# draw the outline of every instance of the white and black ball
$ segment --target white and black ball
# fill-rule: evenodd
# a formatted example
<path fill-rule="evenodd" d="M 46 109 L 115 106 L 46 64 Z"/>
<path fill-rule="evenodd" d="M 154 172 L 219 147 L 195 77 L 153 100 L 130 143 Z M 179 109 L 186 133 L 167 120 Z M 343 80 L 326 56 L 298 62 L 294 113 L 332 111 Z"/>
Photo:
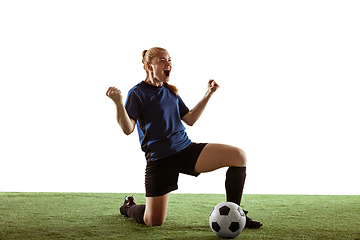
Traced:
<path fill-rule="evenodd" d="M 218 236 L 222 238 L 227 238 L 229 239 L 237 237 L 243 230 L 245 226 L 246 222 L 246 217 L 244 212 L 239 205 L 231 202 L 223 202 L 216 205 L 213 209 L 210 214 L 209 221 L 210 226 L 213 232 Z"/>

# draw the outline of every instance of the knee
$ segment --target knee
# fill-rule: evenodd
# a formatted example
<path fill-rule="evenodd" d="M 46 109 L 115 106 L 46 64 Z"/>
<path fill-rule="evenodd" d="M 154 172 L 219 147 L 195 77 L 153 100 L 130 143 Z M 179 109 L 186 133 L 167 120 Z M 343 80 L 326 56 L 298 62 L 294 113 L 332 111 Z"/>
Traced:
<path fill-rule="evenodd" d="M 163 225 L 164 221 L 165 223 L 165 218 L 145 218 L 144 220 L 146 225 L 149 226 L 159 226 Z"/>
<path fill-rule="evenodd" d="M 238 148 L 236 148 L 235 152 L 235 156 L 234 160 L 235 158 L 234 165 L 237 167 L 246 167 L 247 161 L 246 155 L 244 151 L 242 149 Z"/>
<path fill-rule="evenodd" d="M 159 226 L 164 225 L 162 224 L 166 221 L 160 221 L 157 220 L 153 221 L 145 222 L 147 226 Z"/>

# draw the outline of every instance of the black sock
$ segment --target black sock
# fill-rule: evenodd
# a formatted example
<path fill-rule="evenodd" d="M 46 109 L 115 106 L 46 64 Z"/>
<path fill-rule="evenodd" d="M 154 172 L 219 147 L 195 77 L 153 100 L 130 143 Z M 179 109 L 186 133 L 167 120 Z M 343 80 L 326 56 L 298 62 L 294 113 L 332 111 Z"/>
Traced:
<path fill-rule="evenodd" d="M 125 208 L 125 211 L 128 216 L 137 222 L 143 224 L 145 224 L 144 219 L 143 221 L 145 209 L 145 205 L 132 205 L 132 206 Z"/>
<path fill-rule="evenodd" d="M 245 182 L 246 174 L 246 167 L 229 167 L 226 174 L 225 186 L 226 190 L 227 200 L 229 202 L 233 202 L 239 205 L 240 205 L 243 190 Z"/>

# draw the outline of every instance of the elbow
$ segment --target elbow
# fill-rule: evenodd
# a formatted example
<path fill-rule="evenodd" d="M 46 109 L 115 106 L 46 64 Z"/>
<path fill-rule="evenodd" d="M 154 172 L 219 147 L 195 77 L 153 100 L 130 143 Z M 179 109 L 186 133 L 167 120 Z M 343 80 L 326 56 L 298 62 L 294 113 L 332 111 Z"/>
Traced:
<path fill-rule="evenodd" d="M 190 121 L 187 119 L 182 119 L 182 120 L 185 124 L 189 126 L 193 126 L 195 122 L 191 121 Z"/>
<path fill-rule="evenodd" d="M 183 121 L 187 124 L 185 125 L 192 126 L 195 124 L 195 121 Z"/>
<path fill-rule="evenodd" d="M 193 126 L 195 123 L 197 119 L 195 118 L 194 117 L 191 112 L 190 110 L 186 115 L 182 117 L 182 121 L 187 125 L 189 126 Z"/>
<path fill-rule="evenodd" d="M 125 135 L 129 136 L 132 132 L 123 131 Z"/>
<path fill-rule="evenodd" d="M 134 129 L 123 129 L 124 134 L 128 136 L 129 135 L 133 132 Z"/>
<path fill-rule="evenodd" d="M 134 131 L 134 127 L 130 128 L 132 127 L 125 127 L 120 125 L 122 130 L 125 135 L 129 135 Z"/>
<path fill-rule="evenodd" d="M 135 123 L 132 119 L 131 121 L 132 122 L 128 124 L 124 123 L 119 120 L 118 119 L 118 123 L 122 130 L 124 134 L 129 135 L 134 131 L 135 127 Z"/>
<path fill-rule="evenodd" d="M 186 124 L 189 126 L 192 126 L 196 123 L 194 122 L 190 122 Z"/>

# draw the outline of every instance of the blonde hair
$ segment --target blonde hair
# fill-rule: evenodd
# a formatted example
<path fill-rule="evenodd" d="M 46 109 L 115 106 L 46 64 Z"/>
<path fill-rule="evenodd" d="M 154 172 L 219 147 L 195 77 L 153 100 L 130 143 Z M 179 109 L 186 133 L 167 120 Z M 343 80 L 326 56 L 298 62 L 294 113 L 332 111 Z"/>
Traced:
<path fill-rule="evenodd" d="M 157 52 L 162 51 L 167 52 L 167 50 L 163 48 L 157 47 L 153 47 L 148 50 L 144 50 L 142 53 L 142 61 L 144 70 L 149 74 L 149 70 L 147 68 L 147 63 L 152 63 L 153 60 Z M 166 86 L 177 95 L 178 95 L 178 89 L 174 86 L 166 83 Z"/>

